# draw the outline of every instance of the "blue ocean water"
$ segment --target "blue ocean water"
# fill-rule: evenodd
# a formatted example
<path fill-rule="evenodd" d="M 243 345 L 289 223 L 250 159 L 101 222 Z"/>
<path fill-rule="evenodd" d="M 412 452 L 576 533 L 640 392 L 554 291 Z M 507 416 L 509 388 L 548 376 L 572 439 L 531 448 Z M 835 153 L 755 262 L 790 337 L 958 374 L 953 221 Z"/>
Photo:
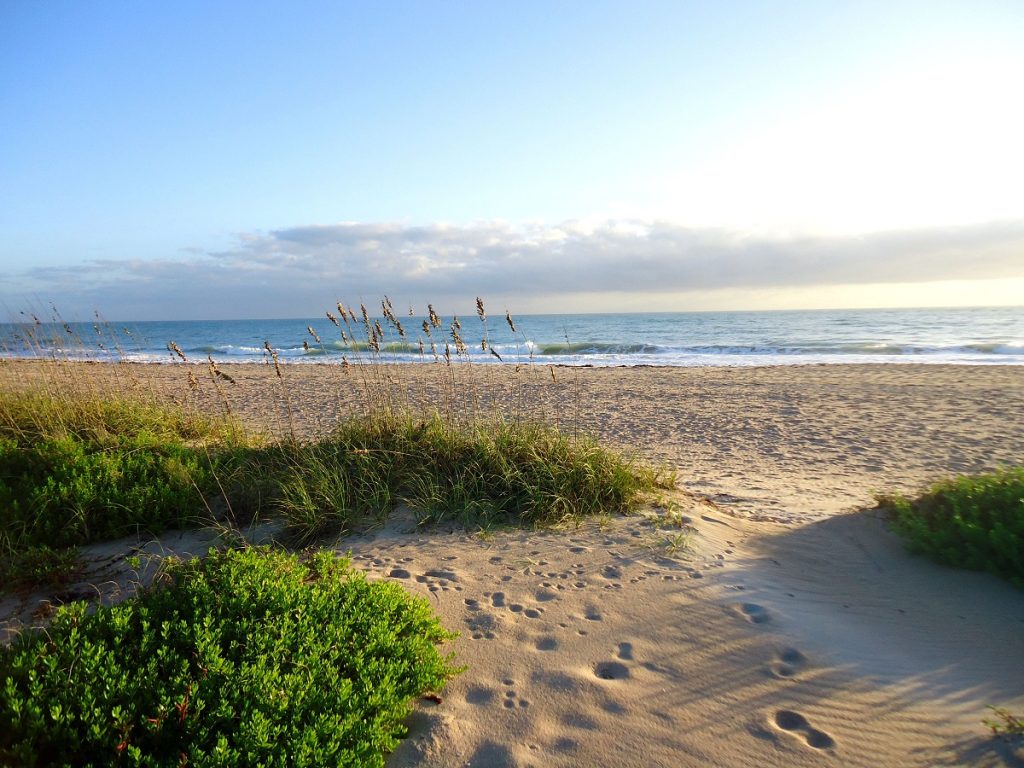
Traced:
<path fill-rule="evenodd" d="M 486 327 L 474 313 L 460 319 L 468 356 L 479 363 L 536 363 L 563 365 L 751 366 L 820 363 L 930 363 L 1024 365 L 1024 307 L 982 308 L 545 315 L 514 316 L 515 333 L 502 315 L 488 317 Z M 394 324 L 378 319 L 384 334 L 379 358 L 366 347 L 367 335 L 361 320 L 337 327 L 325 316 L 312 319 L 219 321 L 164 321 L 68 324 L 41 319 L 0 326 L 0 349 L 6 357 L 60 357 L 162 362 L 176 359 L 167 344 L 174 342 L 190 360 L 205 361 L 209 355 L 219 362 L 262 362 L 268 359 L 264 344 L 268 341 L 284 361 L 298 363 L 340 363 L 343 356 L 351 363 L 371 361 L 432 361 L 431 340 L 442 358 L 446 341 L 454 359 L 456 352 L 450 331 L 453 317 L 443 317 L 441 328 L 431 328 L 429 337 L 421 328 L 425 317 L 399 316 L 406 338 L 401 338 Z M 488 350 L 480 345 L 486 333 Z"/>

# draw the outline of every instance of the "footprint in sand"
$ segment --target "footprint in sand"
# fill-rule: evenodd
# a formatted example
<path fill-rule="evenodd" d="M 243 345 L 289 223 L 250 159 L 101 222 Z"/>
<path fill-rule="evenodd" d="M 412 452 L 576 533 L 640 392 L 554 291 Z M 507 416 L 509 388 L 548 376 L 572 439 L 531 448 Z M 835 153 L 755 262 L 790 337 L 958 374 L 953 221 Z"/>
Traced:
<path fill-rule="evenodd" d="M 767 610 L 762 606 L 752 603 L 733 604 L 731 608 L 741 617 L 754 624 L 762 624 L 771 621 L 771 616 Z"/>
<path fill-rule="evenodd" d="M 410 578 L 411 574 L 408 570 L 395 568 L 391 570 L 389 574 L 390 578 L 406 579 Z"/>
<path fill-rule="evenodd" d="M 527 699 L 520 698 L 516 690 L 506 690 L 503 705 L 506 709 L 512 709 L 519 708 L 524 709 L 530 707 L 530 703 Z M 514 685 L 514 681 L 510 679 L 504 679 L 503 684 L 510 687 Z"/>
<path fill-rule="evenodd" d="M 622 642 L 618 644 L 617 658 L 626 661 L 631 661 L 634 659 L 632 643 L 627 642 Z"/>
<path fill-rule="evenodd" d="M 548 636 L 540 638 L 536 641 L 535 646 L 538 651 L 555 651 L 558 647 L 558 642 L 556 638 Z"/>
<path fill-rule="evenodd" d="M 619 662 L 610 661 L 612 662 L 602 662 L 595 664 L 593 670 L 594 674 L 598 679 L 610 681 L 628 679 L 630 675 L 629 667 Z"/>
<path fill-rule="evenodd" d="M 491 597 L 491 602 L 493 607 L 500 608 L 505 607 L 506 604 L 505 599 L 505 594 L 502 592 L 495 592 Z"/>
<path fill-rule="evenodd" d="M 794 678 L 807 664 L 807 658 L 803 653 L 794 648 L 786 648 L 780 652 L 776 658 L 769 666 L 771 674 L 776 677 L 786 679 Z"/>
<path fill-rule="evenodd" d="M 465 692 L 465 699 L 467 703 L 475 705 L 482 705 L 487 704 L 494 700 L 496 694 L 493 689 L 482 686 L 472 686 Z"/>
<path fill-rule="evenodd" d="M 801 734 L 808 746 L 817 749 L 830 749 L 836 746 L 835 740 L 828 734 L 811 726 L 805 716 L 798 712 L 791 710 L 778 710 L 774 716 L 774 724 L 780 729 L 792 734 Z"/>
<path fill-rule="evenodd" d="M 495 631 L 498 627 L 498 623 L 494 616 L 486 613 L 479 613 L 467 618 L 465 622 L 468 629 L 470 630 L 472 639 L 476 640 L 485 639 L 492 639 L 496 638 Z"/>

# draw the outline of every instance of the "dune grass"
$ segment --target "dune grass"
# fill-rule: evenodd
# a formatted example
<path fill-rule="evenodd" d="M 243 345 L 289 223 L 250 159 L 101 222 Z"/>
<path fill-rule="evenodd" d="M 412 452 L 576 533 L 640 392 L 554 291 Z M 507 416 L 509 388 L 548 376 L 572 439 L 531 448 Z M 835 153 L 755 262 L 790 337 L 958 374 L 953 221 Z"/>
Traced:
<path fill-rule="evenodd" d="M 339 304 L 337 315 L 327 312 L 349 354 L 334 368 L 339 389 L 348 393 L 346 409 L 335 428 L 312 435 L 300 434 L 287 369 L 270 343 L 264 344 L 274 376 L 259 385 L 276 391 L 260 393 L 285 409 L 259 433 L 246 431 L 232 415 L 239 407 L 237 382 L 211 359 L 197 367 L 173 340 L 166 345 L 182 371 L 183 397 L 150 391 L 119 364 L 89 365 L 80 361 L 88 340 L 73 336 L 57 315 L 47 325 L 35 317 L 22 336 L 37 340 L 41 358 L 35 379 L 3 381 L 0 390 L 0 583 L 7 587 L 56 579 L 75 570 L 70 548 L 136 533 L 155 535 L 168 528 L 194 527 L 219 520 L 233 526 L 272 516 L 283 520 L 294 543 L 304 544 L 384 520 L 397 505 L 407 505 L 423 525 L 453 521 L 478 530 L 504 524 L 548 525 L 631 509 L 659 485 L 671 487 L 675 478 L 620 456 L 577 432 L 578 394 L 565 410 L 573 424 L 571 432 L 525 419 L 519 372 L 556 386 L 554 372 L 515 364 L 511 390 L 493 387 L 487 368 L 469 361 L 465 326 L 454 316 L 448 325 L 430 308 L 416 343 L 428 376 L 402 381 L 406 366 L 389 365 L 388 350 L 413 348 L 410 334 L 384 298 L 382 325 L 361 304 L 359 313 Z M 488 348 L 487 316 L 481 299 L 476 302 L 483 348 Z M 96 326 L 104 353 L 118 346 Z M 76 348 L 74 359 L 58 359 L 52 349 Z M 44 345 L 44 330 L 61 337 Z M 507 312 L 509 329 L 521 334 Z M 309 328 L 316 345 L 325 341 Z"/>
<path fill-rule="evenodd" d="M 577 433 L 578 393 L 567 409 L 574 429 L 532 423 L 517 410 L 526 407 L 518 385 L 497 391 L 469 362 L 464 327 L 456 317 L 446 327 L 431 306 L 415 346 L 435 380 L 401 381 L 403 367 L 388 365 L 387 351 L 412 349 L 413 340 L 385 297 L 382 322 L 338 304 L 338 315 L 326 312 L 349 352 L 336 367 L 338 388 L 348 394 L 347 409 L 334 429 L 303 435 L 287 377 L 276 350 L 265 343 L 275 392 L 259 394 L 285 408 L 264 434 L 247 431 L 234 418 L 239 383 L 211 359 L 198 368 L 172 340 L 167 348 L 183 370 L 184 396 L 149 391 L 110 356 L 119 347 L 99 323 L 94 326 L 105 365 L 60 358 L 52 350 L 89 345 L 56 315 L 48 325 L 33 316 L 23 335 L 43 358 L 24 380 L 8 365 L 0 379 L 0 589 L 57 580 L 76 571 L 75 548 L 95 541 L 210 524 L 236 527 L 257 518 L 282 519 L 293 543 L 307 544 L 384 520 L 398 505 L 409 506 L 422 526 L 450 521 L 478 530 L 505 524 L 543 526 L 631 510 L 656 488 L 674 486 L 674 474 L 660 474 Z M 59 609 L 46 629 L 26 631 L 0 652 L 0 763 L 26 765 L 380 765 L 395 744 L 413 697 L 440 688 L 457 669 L 435 647 L 449 639 L 424 602 L 391 583 L 368 583 L 330 553 L 320 552 L 308 564 L 279 551 L 240 548 L 169 566 L 155 585 L 113 607 L 76 602 Z M 477 298 L 482 350 L 488 350 L 487 314 Z"/>
<path fill-rule="evenodd" d="M 82 601 L 60 609 L 46 631 L 25 632 L 0 652 L 0 763 L 7 765 L 211 765 L 380 766 L 403 732 L 402 722 L 414 697 L 440 688 L 457 669 L 435 647 L 451 637 L 432 616 L 428 603 L 391 583 L 369 583 L 331 553 L 318 553 L 307 563 L 279 552 L 249 549 L 213 553 L 205 559 L 171 564 L 157 584 L 137 598 L 90 612 Z"/>
<path fill-rule="evenodd" d="M 913 500 L 899 495 L 879 497 L 879 504 L 892 510 L 894 529 L 907 538 L 909 547 L 947 565 L 990 572 L 1006 579 L 1019 588 L 1024 588 L 1024 466 L 971 476 L 962 476 L 936 483 L 922 495 Z"/>
<path fill-rule="evenodd" d="M 52 580 L 74 568 L 68 548 L 136 533 L 156 534 L 168 528 L 196 527 L 224 517 L 235 523 L 259 516 L 281 518 L 295 543 L 306 544 L 384 520 L 398 504 L 406 504 L 424 525 L 453 521 L 473 529 L 505 524 L 546 525 L 579 520 L 594 514 L 629 511 L 655 486 L 671 484 L 674 478 L 628 460 L 584 437 L 574 438 L 553 428 L 501 418 L 454 422 L 435 414 L 421 418 L 386 410 L 346 420 L 325 436 L 305 441 L 271 440 L 245 432 L 234 421 L 187 416 L 181 409 L 120 397 L 61 400 L 37 392 L 0 394 L 0 574 L 8 588 L 23 582 Z"/>
<path fill-rule="evenodd" d="M 278 508 L 292 531 L 305 542 L 325 533 L 350 530 L 365 519 L 383 519 L 398 501 L 412 509 L 422 525 L 454 521 L 472 529 L 505 524 L 540 526 L 579 521 L 591 515 L 632 510 L 649 490 L 674 483 L 674 477 L 628 460 L 587 438 L 575 438 L 550 427 L 496 418 L 453 424 L 435 415 L 422 420 L 411 415 L 382 414 L 377 417 L 347 420 L 324 439 L 297 448 L 285 474 Z"/>

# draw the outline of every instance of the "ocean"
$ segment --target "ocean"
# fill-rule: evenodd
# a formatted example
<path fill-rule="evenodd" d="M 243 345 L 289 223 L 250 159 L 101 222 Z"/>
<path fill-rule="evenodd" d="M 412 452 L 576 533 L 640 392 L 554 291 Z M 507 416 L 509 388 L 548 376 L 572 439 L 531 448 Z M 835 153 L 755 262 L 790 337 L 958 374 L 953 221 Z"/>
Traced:
<path fill-rule="evenodd" d="M 1000 365 L 1024 365 L 1024 307 L 901 309 L 542 315 L 514 316 L 515 334 L 502 314 L 488 317 L 486 325 L 474 314 L 459 317 L 468 357 L 479 363 L 528 363 L 604 366 L 751 366 L 829 363 L 914 363 Z M 434 361 L 430 341 L 443 359 L 445 340 L 457 355 L 450 331 L 452 317 L 441 317 L 441 328 L 431 328 L 430 338 L 421 329 L 425 318 L 397 315 L 407 336 L 402 340 L 393 324 L 379 320 L 384 333 L 379 359 L 368 349 L 362 319 L 337 328 L 325 315 L 314 319 L 72 323 L 27 317 L 25 322 L 0 324 L 0 354 L 6 357 L 53 357 L 162 363 L 177 359 L 168 346 L 172 341 L 190 361 L 263 362 L 269 359 L 263 343 L 268 342 L 284 362 L 314 364 L 358 363 L 378 359 L 388 362 Z M 360 344 L 342 341 L 341 330 L 355 331 Z M 486 332 L 488 348 L 480 346 Z"/>

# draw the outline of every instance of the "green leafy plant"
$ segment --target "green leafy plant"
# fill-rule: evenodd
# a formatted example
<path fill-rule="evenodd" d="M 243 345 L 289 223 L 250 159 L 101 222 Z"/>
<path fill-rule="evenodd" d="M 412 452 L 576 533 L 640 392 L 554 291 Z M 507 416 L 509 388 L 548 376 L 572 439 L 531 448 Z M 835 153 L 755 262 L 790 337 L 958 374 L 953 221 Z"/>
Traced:
<path fill-rule="evenodd" d="M 879 497 L 879 504 L 892 510 L 894 528 L 907 538 L 911 549 L 928 555 L 944 564 L 978 570 L 986 570 L 1003 577 L 1019 587 L 1024 588 L 1024 468 L 1012 468 L 975 476 L 963 476 L 937 483 L 919 498 L 911 499 L 896 495 Z"/>
<path fill-rule="evenodd" d="M 308 564 L 278 552 L 249 549 L 212 553 L 206 559 L 172 564 L 164 571 L 161 584 L 122 604 L 89 612 L 84 602 L 60 608 L 46 631 L 28 631 L 0 652 L 0 763 L 23 765 L 325 765 L 378 766 L 401 734 L 412 697 L 439 689 L 456 670 L 436 645 L 451 638 L 432 615 L 426 602 L 389 583 L 370 583 L 330 553 L 318 553 Z"/>
<path fill-rule="evenodd" d="M 23 582 L 50 580 L 69 572 L 73 547 L 143 531 L 155 534 L 166 528 L 196 525 L 204 517 L 209 518 L 210 504 L 230 506 L 233 512 L 251 512 L 253 490 L 264 484 L 266 473 L 253 471 L 248 479 L 241 473 L 260 457 L 264 464 L 271 462 L 262 443 L 227 421 L 186 416 L 181 410 L 127 397 L 60 397 L 40 392 L 0 393 L 0 570 L 8 576 L 0 582 L 7 588 Z"/>

